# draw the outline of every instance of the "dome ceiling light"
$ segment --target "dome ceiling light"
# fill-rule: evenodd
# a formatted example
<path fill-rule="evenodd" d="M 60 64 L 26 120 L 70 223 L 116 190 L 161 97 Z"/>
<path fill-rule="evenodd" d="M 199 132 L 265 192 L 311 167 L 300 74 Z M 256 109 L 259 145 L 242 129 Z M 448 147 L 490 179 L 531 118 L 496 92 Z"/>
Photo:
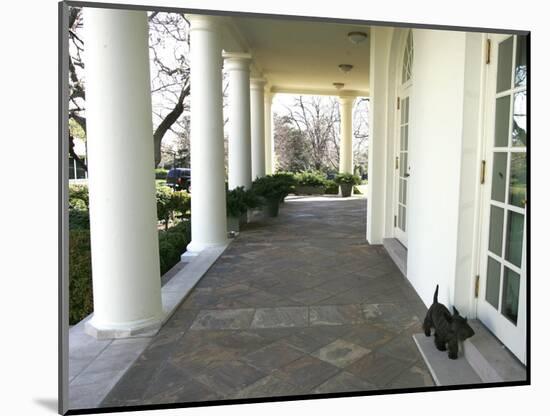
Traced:
<path fill-rule="evenodd" d="M 354 44 L 358 44 L 366 40 L 367 38 L 367 33 L 358 31 L 348 32 L 348 39 Z"/>
<path fill-rule="evenodd" d="M 354 65 L 348 64 L 341 64 L 338 67 L 343 73 L 347 73 L 352 70 L 353 66 Z"/>
<path fill-rule="evenodd" d="M 333 85 L 337 90 L 339 90 L 343 88 L 344 87 L 344 83 L 338 82 L 334 82 Z"/>

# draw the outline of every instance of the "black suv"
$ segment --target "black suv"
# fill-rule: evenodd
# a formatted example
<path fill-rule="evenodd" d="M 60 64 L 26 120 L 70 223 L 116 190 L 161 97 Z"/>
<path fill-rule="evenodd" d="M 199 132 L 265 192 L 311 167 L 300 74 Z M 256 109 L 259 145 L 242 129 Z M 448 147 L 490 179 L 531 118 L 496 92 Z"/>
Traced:
<path fill-rule="evenodd" d="M 183 190 L 190 191 L 191 181 L 191 168 L 171 168 L 167 174 L 166 180 L 166 184 L 176 190 Z"/>

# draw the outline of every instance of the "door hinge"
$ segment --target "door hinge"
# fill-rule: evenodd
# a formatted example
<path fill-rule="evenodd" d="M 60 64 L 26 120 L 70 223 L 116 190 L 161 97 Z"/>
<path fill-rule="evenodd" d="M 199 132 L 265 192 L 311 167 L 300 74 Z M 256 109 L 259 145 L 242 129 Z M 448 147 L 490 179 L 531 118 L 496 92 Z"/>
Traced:
<path fill-rule="evenodd" d="M 395 169 L 398 170 L 399 168 L 399 158 L 400 157 L 396 156 L 395 161 Z"/>
<path fill-rule="evenodd" d="M 483 185 L 485 182 L 486 165 L 486 161 L 484 160 L 481 161 L 480 179 L 480 183 Z"/>
<path fill-rule="evenodd" d="M 491 41 L 492 40 L 488 39 L 486 41 L 486 64 L 490 64 L 491 60 Z"/>
<path fill-rule="evenodd" d="M 397 215 L 394 215 L 394 227 L 397 227 Z"/>
<path fill-rule="evenodd" d="M 475 298 L 478 298 L 479 294 L 479 284 L 480 276 L 478 275 L 476 276 L 475 285 Z"/>
<path fill-rule="evenodd" d="M 401 109 L 400 108 L 400 97 L 397 97 L 397 110 Z"/>

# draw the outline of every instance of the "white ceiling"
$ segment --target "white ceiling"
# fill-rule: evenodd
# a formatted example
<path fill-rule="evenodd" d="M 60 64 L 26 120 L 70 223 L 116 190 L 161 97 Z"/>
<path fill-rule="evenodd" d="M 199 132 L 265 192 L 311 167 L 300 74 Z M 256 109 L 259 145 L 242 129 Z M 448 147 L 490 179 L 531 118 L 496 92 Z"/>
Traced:
<path fill-rule="evenodd" d="M 340 93 L 368 96 L 369 88 L 369 53 L 370 37 L 365 41 L 356 45 L 349 41 L 347 34 L 352 31 L 361 31 L 370 35 L 368 26 L 332 23 L 262 18 L 232 17 L 230 22 L 232 36 L 237 42 L 233 44 L 234 49 L 249 49 L 254 59 L 254 72 L 259 71 L 268 81 L 273 92 L 291 92 L 335 95 L 339 93 L 333 86 L 334 81 L 346 84 Z M 345 75 L 338 68 L 339 64 L 351 64 L 355 67 Z"/>

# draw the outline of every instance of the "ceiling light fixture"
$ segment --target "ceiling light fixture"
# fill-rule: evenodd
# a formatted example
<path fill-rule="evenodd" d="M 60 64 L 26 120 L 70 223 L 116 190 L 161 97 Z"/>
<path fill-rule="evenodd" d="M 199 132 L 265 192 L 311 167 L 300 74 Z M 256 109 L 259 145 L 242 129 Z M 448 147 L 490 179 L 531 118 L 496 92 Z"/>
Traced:
<path fill-rule="evenodd" d="M 367 34 L 364 32 L 356 31 L 352 31 L 354 32 L 349 32 L 347 36 L 350 41 L 355 44 L 359 44 L 367 39 Z"/>
<path fill-rule="evenodd" d="M 341 64 L 337 67 L 344 73 L 348 73 L 353 67 L 353 65 L 349 64 Z"/>
<path fill-rule="evenodd" d="M 339 90 L 343 88 L 344 87 L 344 83 L 336 82 L 334 82 L 333 85 L 337 90 Z"/>

